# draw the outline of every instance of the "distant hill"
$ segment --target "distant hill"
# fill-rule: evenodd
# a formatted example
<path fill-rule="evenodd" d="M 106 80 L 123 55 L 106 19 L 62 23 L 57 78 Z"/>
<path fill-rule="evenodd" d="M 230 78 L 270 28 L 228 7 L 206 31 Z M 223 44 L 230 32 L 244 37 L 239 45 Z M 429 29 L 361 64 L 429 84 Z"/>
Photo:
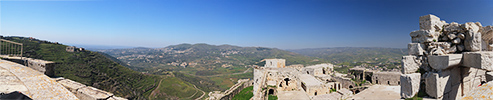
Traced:
<path fill-rule="evenodd" d="M 176 77 L 182 77 L 182 79 L 195 84 L 201 89 L 205 91 L 224 90 L 236 83 L 236 80 L 240 78 L 253 78 L 252 66 L 262 66 L 265 64 L 261 60 L 269 58 L 281 58 L 286 59 L 286 65 L 297 64 L 302 64 L 309 65 L 327 62 L 325 60 L 318 58 L 306 56 L 291 52 L 274 48 L 256 47 L 243 47 L 228 45 L 189 44 L 180 44 L 178 45 L 173 45 L 162 48 L 141 48 L 121 49 L 99 50 L 100 51 L 108 54 L 120 60 L 131 68 L 143 72 L 147 72 L 152 74 L 165 75 L 170 72 L 181 73 L 183 74 L 176 74 Z"/>
<path fill-rule="evenodd" d="M 196 98 L 203 94 L 191 84 L 180 79 L 173 77 L 173 75 L 165 75 L 167 76 L 157 75 L 145 74 L 130 69 L 121 65 L 117 62 L 116 62 L 111 59 L 116 59 L 101 53 L 92 51 L 74 52 L 67 52 L 66 47 L 68 46 L 53 42 L 27 38 L 23 37 L 4 37 L 4 39 L 16 42 L 23 43 L 24 47 L 24 56 L 26 57 L 46 60 L 58 63 L 55 67 L 55 75 L 76 81 L 86 85 L 95 87 L 113 93 L 118 96 L 127 98 L 140 100 L 145 99 L 191 99 Z M 164 86 L 164 85 L 171 85 L 174 87 Z"/>
<path fill-rule="evenodd" d="M 400 61 L 404 55 L 407 55 L 407 49 L 403 48 L 392 48 L 370 47 L 337 47 L 335 48 L 317 48 L 303 49 L 299 49 L 287 50 L 289 51 L 297 53 L 308 56 L 320 58 L 330 61 L 332 63 L 342 65 L 360 65 L 364 63 L 366 64 L 380 66 L 393 67 L 400 66 Z"/>

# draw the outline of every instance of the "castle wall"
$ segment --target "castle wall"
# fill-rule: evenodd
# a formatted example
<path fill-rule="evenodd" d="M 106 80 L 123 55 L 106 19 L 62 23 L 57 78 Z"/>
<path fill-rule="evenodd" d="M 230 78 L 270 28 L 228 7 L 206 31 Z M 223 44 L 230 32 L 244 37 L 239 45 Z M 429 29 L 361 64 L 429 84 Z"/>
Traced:
<path fill-rule="evenodd" d="M 387 85 L 400 85 L 400 72 L 374 72 L 372 76 L 372 80 L 370 81 L 374 84 Z"/>

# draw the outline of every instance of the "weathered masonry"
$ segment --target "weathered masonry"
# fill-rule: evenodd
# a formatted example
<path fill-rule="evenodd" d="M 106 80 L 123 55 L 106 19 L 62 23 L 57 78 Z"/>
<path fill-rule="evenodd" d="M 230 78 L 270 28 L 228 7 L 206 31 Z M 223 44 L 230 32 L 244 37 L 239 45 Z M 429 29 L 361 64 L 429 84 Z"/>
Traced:
<path fill-rule="evenodd" d="M 448 23 L 433 15 L 427 15 L 419 17 L 419 23 L 420 29 L 410 33 L 412 43 L 408 44 L 409 55 L 402 57 L 402 67 L 400 79 L 401 85 L 401 98 L 410 98 L 416 95 L 419 91 L 424 92 L 428 95 L 434 98 L 447 100 L 460 99 L 472 90 L 491 80 L 489 73 L 493 70 L 493 52 L 491 51 L 493 46 L 493 26 L 483 26 L 478 22 L 469 22 L 461 24 L 454 22 Z"/>
<path fill-rule="evenodd" d="M 267 99 L 269 95 L 273 95 L 278 96 L 279 99 L 319 99 L 323 100 L 330 99 L 344 99 L 350 97 L 353 93 L 347 89 L 349 87 L 342 87 L 345 85 L 354 85 L 350 79 L 346 79 L 349 81 L 338 82 L 338 80 L 344 80 L 343 78 L 330 76 L 334 73 L 333 70 L 333 65 L 328 63 L 309 66 L 303 67 L 303 65 L 295 65 L 285 66 L 285 59 L 265 59 L 266 63 L 264 67 L 260 67 L 254 68 L 254 77 L 253 82 L 254 86 L 253 90 L 254 96 L 251 98 L 254 100 L 260 100 Z M 285 95 L 290 94 L 292 95 Z"/>

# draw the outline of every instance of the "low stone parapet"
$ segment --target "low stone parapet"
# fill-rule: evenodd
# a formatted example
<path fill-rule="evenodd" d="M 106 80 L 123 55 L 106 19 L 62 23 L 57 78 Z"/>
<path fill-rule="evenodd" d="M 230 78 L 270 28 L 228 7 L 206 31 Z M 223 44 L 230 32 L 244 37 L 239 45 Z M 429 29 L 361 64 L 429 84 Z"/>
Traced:
<path fill-rule="evenodd" d="M 79 99 L 84 100 L 104 100 L 108 99 L 113 96 L 113 94 L 105 91 L 103 91 L 93 87 L 84 87 L 77 89 L 76 95 Z"/>
<path fill-rule="evenodd" d="M 69 79 L 59 78 L 54 78 L 57 82 L 61 84 L 71 92 L 75 94 L 76 97 L 82 100 L 127 100 L 124 98 L 114 96 L 114 94 L 89 86 L 73 81 Z"/>

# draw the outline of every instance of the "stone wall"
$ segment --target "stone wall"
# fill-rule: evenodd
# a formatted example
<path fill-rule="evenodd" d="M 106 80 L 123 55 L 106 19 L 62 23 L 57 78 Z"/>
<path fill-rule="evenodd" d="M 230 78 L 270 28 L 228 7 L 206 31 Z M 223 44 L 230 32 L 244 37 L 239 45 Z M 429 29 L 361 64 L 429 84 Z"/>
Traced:
<path fill-rule="evenodd" d="M 373 72 L 372 79 L 371 78 L 371 83 L 375 84 L 386 85 L 400 85 L 400 74 L 402 73 L 398 72 Z"/>
<path fill-rule="evenodd" d="M 76 97 L 82 100 L 125 100 L 127 99 L 123 98 L 115 96 L 111 93 L 89 86 L 73 81 L 69 79 L 59 78 L 54 79 L 70 91 L 75 94 Z"/>
<path fill-rule="evenodd" d="M 210 92 L 209 94 L 209 98 L 206 99 L 210 100 L 230 100 L 237 94 L 242 90 L 247 87 L 252 86 L 254 81 L 249 79 L 239 79 L 238 82 L 229 89 L 223 92 L 218 91 Z"/>
<path fill-rule="evenodd" d="M 355 79 L 364 80 L 371 82 L 372 82 L 372 79 L 373 71 L 368 69 L 362 68 L 352 68 L 348 71 L 352 74 L 350 75 L 353 75 Z"/>
<path fill-rule="evenodd" d="M 266 62 L 264 67 L 279 68 L 285 68 L 285 59 L 265 59 L 265 63 Z"/>
<path fill-rule="evenodd" d="M 420 25 L 420 30 L 414 31 L 410 33 L 412 43 L 408 44 L 409 55 L 402 57 L 401 80 L 401 97 L 406 98 L 411 98 L 419 91 L 423 91 L 430 96 L 437 99 L 457 99 L 461 97 L 466 93 L 480 85 L 487 82 L 486 73 L 493 70 L 493 64 L 492 57 L 493 53 L 491 49 L 493 45 L 493 26 L 488 26 L 484 27 L 478 22 L 469 22 L 462 24 L 454 22 L 448 23 L 433 15 L 426 15 L 419 18 Z M 422 82 L 426 86 L 420 86 Z M 421 87 L 425 87 L 425 89 L 418 89 Z"/>
<path fill-rule="evenodd" d="M 334 80 L 340 83 L 341 86 L 339 87 L 344 88 L 350 89 L 357 86 L 352 82 L 350 78 L 339 77 L 335 76 L 337 77 L 333 77 Z"/>
<path fill-rule="evenodd" d="M 54 62 L 37 59 L 28 58 L 22 57 L 16 57 L 2 56 L 2 59 L 7 60 L 21 64 L 38 71 L 42 73 L 43 73 L 48 76 L 53 77 L 55 76 L 55 67 L 56 63 Z"/>

